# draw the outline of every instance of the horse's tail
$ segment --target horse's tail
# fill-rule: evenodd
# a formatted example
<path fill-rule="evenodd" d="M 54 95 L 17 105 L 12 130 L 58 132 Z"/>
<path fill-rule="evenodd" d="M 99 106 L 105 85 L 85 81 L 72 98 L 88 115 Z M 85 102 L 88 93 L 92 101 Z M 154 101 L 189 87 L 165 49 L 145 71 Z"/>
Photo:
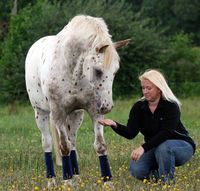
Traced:
<path fill-rule="evenodd" d="M 53 144 L 54 150 L 56 157 L 56 163 L 59 167 L 60 166 L 62 165 L 62 161 L 61 154 L 59 147 L 59 135 L 54 123 L 52 119 L 50 122 L 50 127 L 53 140 Z"/>

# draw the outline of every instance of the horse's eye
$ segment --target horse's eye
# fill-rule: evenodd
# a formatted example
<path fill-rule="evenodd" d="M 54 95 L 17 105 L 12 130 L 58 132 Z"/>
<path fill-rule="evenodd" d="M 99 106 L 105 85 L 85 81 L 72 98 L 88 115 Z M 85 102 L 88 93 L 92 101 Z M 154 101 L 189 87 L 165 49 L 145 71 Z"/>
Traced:
<path fill-rule="evenodd" d="M 99 69 L 95 69 L 95 74 L 97 78 L 101 78 L 103 74 L 103 72 Z"/>

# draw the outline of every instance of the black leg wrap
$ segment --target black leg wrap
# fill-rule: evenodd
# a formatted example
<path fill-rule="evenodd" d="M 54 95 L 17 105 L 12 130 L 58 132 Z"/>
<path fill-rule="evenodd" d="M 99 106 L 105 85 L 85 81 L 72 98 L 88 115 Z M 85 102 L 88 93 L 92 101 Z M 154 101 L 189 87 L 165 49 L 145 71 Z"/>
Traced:
<path fill-rule="evenodd" d="M 71 156 L 62 156 L 62 166 L 63 178 L 64 180 L 71 179 L 73 175 L 71 162 L 70 157 Z"/>
<path fill-rule="evenodd" d="M 102 155 L 104 156 L 99 156 L 100 165 L 101 171 L 101 175 L 103 178 L 104 182 L 111 180 L 112 176 L 110 169 L 110 166 L 108 160 L 107 155 Z"/>
<path fill-rule="evenodd" d="M 46 169 L 46 177 L 49 178 L 55 177 L 54 167 L 52 157 L 52 152 L 45 152 L 44 154 Z"/>
<path fill-rule="evenodd" d="M 79 174 L 79 170 L 77 158 L 76 151 L 74 150 L 72 150 L 70 154 L 70 157 L 72 166 L 72 170 L 74 175 L 78 175 Z"/>

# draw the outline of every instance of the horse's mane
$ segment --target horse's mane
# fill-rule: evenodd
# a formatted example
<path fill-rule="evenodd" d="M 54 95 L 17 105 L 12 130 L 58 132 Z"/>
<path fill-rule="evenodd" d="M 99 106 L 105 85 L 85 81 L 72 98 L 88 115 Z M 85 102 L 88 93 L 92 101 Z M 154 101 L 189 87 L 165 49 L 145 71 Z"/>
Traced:
<path fill-rule="evenodd" d="M 119 59 L 118 55 L 113 45 L 113 43 L 111 39 L 111 34 L 110 36 L 109 31 L 106 24 L 102 18 L 93 17 L 89 16 L 82 15 L 78 15 L 73 18 L 64 28 L 60 33 L 67 31 L 80 39 L 82 38 L 83 43 L 84 42 L 89 42 L 91 43 L 91 47 L 93 48 L 105 45 L 109 45 L 106 49 L 105 53 L 103 66 L 105 67 L 109 65 L 110 65 L 114 53 L 118 60 Z"/>

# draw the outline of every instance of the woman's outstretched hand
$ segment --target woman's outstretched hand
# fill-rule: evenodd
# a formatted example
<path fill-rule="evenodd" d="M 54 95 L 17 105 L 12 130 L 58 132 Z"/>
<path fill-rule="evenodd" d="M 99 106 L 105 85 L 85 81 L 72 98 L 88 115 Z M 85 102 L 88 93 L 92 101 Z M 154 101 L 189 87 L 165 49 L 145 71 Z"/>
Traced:
<path fill-rule="evenodd" d="M 99 120 L 98 123 L 104 126 L 108 126 L 117 127 L 117 125 L 113 120 L 109 119 L 101 119 L 103 120 Z"/>

